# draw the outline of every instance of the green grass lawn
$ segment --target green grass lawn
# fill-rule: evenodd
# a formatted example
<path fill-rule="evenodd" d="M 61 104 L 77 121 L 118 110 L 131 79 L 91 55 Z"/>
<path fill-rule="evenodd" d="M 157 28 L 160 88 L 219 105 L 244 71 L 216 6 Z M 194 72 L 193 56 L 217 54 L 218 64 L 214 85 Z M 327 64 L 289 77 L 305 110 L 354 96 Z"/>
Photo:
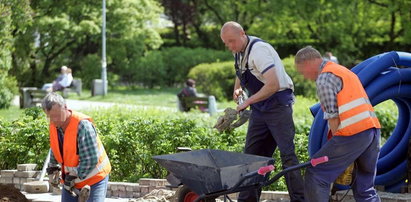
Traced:
<path fill-rule="evenodd" d="M 136 89 L 119 89 L 109 90 L 106 96 L 91 96 L 91 91 L 87 90 L 83 90 L 81 96 L 71 93 L 68 99 L 86 100 L 91 101 L 108 102 L 112 102 L 122 104 L 127 104 L 149 106 L 177 107 L 177 98 L 176 94 L 179 92 L 180 88 L 166 88 L 150 89 L 138 88 Z M 227 101 L 221 102 L 218 101 L 217 104 L 218 108 L 234 107 L 236 103 Z"/>
<path fill-rule="evenodd" d="M 177 108 L 177 98 L 176 94 L 179 92 L 180 88 L 167 88 L 149 89 L 141 88 L 129 89 L 120 88 L 116 89 L 109 89 L 109 90 L 106 96 L 91 96 L 91 90 L 83 90 L 80 96 L 74 93 L 70 93 L 68 99 L 82 100 L 104 102 L 111 102 L 121 104 L 127 104 L 145 106 L 159 106 L 166 107 Z M 0 109 L 0 117 L 6 120 L 10 120 L 17 119 L 22 112 L 23 114 L 23 110 L 19 109 L 18 106 L 14 106 L 8 109 Z M 235 103 L 231 101 L 225 101 L 223 102 L 217 102 L 217 106 L 220 110 L 229 107 L 235 108 Z"/>
<path fill-rule="evenodd" d="M 17 106 L 12 106 L 8 109 L 0 109 L 0 119 L 9 120 L 14 120 L 18 118 L 23 112 L 24 110 L 21 109 Z"/>

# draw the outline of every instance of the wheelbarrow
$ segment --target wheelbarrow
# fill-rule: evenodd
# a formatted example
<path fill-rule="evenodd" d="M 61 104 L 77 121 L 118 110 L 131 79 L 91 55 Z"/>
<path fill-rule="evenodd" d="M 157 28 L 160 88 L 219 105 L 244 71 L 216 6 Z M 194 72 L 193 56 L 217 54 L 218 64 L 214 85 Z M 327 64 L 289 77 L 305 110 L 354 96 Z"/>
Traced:
<path fill-rule="evenodd" d="M 232 200 L 227 196 L 229 194 L 251 189 L 257 189 L 271 184 L 288 172 L 306 167 L 313 166 L 328 161 L 328 157 L 322 157 L 284 169 L 270 179 L 266 174 L 274 170 L 274 159 L 260 156 L 219 150 L 204 149 L 187 152 L 165 155 L 154 156 L 153 159 L 166 169 L 183 184 L 176 193 L 177 202 L 183 202 L 204 201 L 202 202 L 214 201 L 218 197 L 224 195 L 224 199 Z"/>

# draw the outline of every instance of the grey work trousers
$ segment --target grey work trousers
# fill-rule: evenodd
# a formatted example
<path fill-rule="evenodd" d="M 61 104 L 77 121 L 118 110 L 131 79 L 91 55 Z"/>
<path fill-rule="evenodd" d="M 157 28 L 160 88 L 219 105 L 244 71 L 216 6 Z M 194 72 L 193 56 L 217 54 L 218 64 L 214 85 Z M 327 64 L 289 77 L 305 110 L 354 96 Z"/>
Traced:
<path fill-rule="evenodd" d="M 277 146 L 279 148 L 283 169 L 295 165 L 299 163 L 295 152 L 294 139 L 295 131 L 292 113 L 293 113 L 291 105 L 276 105 L 271 112 L 261 112 L 254 109 L 250 117 L 244 152 L 248 154 L 261 155 L 259 156 L 272 157 Z M 287 186 L 290 198 L 292 202 L 299 202 L 304 201 L 304 185 L 300 170 L 296 170 L 288 173 L 285 176 Z M 259 201 L 261 193 L 261 189 L 257 190 L 252 190 L 244 191 L 239 194 L 238 201 L 244 201 L 248 202 Z"/>

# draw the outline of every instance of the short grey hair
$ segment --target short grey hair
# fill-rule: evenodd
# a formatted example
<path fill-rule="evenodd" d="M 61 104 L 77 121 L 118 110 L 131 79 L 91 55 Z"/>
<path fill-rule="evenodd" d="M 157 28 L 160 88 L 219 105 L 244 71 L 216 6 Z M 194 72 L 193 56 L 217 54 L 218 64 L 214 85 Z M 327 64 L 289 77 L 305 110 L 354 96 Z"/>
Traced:
<path fill-rule="evenodd" d="M 66 105 L 66 103 L 63 97 L 57 93 L 53 92 L 49 93 L 43 98 L 42 103 L 42 107 L 44 111 L 50 111 L 55 104 L 56 106 L 56 104 L 62 107 Z"/>
<path fill-rule="evenodd" d="M 303 62 L 315 59 L 322 59 L 321 53 L 317 50 L 311 46 L 307 46 L 299 50 L 295 56 L 295 63 L 298 64 L 303 63 Z"/>

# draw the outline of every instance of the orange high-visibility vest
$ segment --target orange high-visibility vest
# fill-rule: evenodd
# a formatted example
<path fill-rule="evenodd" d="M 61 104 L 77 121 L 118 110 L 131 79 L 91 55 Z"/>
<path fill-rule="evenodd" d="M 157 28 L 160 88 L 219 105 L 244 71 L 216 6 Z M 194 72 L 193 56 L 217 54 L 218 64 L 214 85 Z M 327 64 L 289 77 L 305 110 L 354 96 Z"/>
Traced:
<path fill-rule="evenodd" d="M 371 128 L 381 128 L 380 124 L 372 106 L 366 93 L 357 75 L 345 67 L 332 62 L 327 62 L 321 73 L 325 72 L 329 72 L 341 78 L 343 85 L 341 91 L 337 95 L 337 101 L 340 124 L 335 134 L 333 135 L 346 136 L 350 136 L 361 132 Z"/>
<path fill-rule="evenodd" d="M 62 170 L 65 174 L 69 174 L 77 176 L 77 167 L 79 163 L 79 156 L 77 150 L 77 145 L 78 125 L 81 120 L 88 120 L 92 123 L 92 119 L 86 115 L 78 112 L 72 111 L 72 114 L 70 118 L 70 122 L 64 132 L 63 152 L 63 156 L 61 155 L 59 147 L 58 135 L 56 126 L 50 122 L 50 146 L 57 162 L 61 164 Z M 97 135 L 98 153 L 98 161 L 94 168 L 85 178 L 81 180 L 78 177 L 75 181 L 75 188 L 83 188 L 86 184 L 90 186 L 100 181 L 106 177 L 110 173 L 111 169 L 111 165 L 109 161 L 108 157 L 100 140 Z"/>

